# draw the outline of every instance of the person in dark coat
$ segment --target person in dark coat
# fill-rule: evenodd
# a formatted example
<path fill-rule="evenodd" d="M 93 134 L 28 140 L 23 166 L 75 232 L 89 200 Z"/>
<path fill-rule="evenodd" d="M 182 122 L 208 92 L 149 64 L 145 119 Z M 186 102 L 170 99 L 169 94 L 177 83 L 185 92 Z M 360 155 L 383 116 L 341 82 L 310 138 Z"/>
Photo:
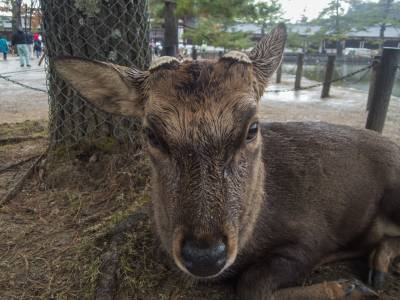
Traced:
<path fill-rule="evenodd" d="M 26 42 L 26 36 L 22 28 L 18 28 L 18 30 L 17 31 L 13 33 L 12 40 L 12 46 L 16 47 L 20 58 L 20 63 L 21 67 L 25 67 L 25 63 L 27 67 L 31 67 L 29 59 L 29 51 Z"/>

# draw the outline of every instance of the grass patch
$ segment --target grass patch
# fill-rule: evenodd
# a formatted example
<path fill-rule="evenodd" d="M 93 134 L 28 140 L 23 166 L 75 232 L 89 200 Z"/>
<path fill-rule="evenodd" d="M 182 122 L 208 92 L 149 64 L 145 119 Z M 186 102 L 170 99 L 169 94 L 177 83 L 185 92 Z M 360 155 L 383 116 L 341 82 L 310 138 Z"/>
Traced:
<path fill-rule="evenodd" d="M 0 138 L 7 138 L 19 136 L 48 137 L 48 120 L 34 120 L 36 121 L 27 120 L 27 121 L 16 123 L 6 123 L 0 124 Z"/>

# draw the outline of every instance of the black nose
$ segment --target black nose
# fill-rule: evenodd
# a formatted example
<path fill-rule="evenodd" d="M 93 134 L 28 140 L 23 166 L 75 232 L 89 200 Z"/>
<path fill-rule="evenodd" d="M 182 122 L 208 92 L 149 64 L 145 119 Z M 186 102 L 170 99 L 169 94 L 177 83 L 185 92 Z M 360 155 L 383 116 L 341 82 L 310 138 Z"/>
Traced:
<path fill-rule="evenodd" d="M 188 239 L 184 241 L 182 246 L 181 255 L 185 266 L 189 272 L 196 276 L 202 277 L 206 277 L 214 275 L 218 273 L 224 266 L 226 262 L 227 255 L 227 251 L 225 243 L 221 242 L 212 243 L 212 244 L 200 241 L 196 241 L 192 239 Z"/>

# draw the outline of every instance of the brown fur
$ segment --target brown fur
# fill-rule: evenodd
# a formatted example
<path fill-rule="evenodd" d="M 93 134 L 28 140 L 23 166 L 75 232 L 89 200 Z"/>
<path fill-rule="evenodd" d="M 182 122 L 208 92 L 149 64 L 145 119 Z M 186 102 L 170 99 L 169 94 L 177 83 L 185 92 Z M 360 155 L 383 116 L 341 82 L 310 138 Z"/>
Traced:
<path fill-rule="evenodd" d="M 228 249 L 227 261 L 223 269 L 213 277 L 222 278 L 232 276 L 238 277 L 238 298 L 243 299 L 307 299 L 361 299 L 366 295 L 375 295 L 360 283 L 337 281 L 305 288 L 290 288 L 301 282 L 305 275 L 323 260 L 338 253 L 352 253 L 366 247 L 376 247 L 387 235 L 398 239 L 400 224 L 400 148 L 376 133 L 342 126 L 314 123 L 262 124 L 254 140 L 245 140 L 250 126 L 257 121 L 259 100 L 269 79 L 281 60 L 286 33 L 281 25 L 261 42 L 250 55 L 251 62 L 246 56 L 233 53 L 216 61 L 181 61 L 165 59 L 147 72 L 126 69 L 116 66 L 106 68 L 102 64 L 62 59 L 56 63 L 59 73 L 94 104 L 108 112 L 141 116 L 148 138 L 148 152 L 152 162 L 152 197 L 155 225 L 163 247 L 184 272 L 190 273 L 182 262 L 182 244 L 185 237 L 190 236 L 209 245 L 224 242 Z M 84 72 L 91 73 L 92 80 L 83 80 Z M 111 87 L 124 85 L 120 93 Z M 118 82 L 108 83 L 107 76 Z"/>

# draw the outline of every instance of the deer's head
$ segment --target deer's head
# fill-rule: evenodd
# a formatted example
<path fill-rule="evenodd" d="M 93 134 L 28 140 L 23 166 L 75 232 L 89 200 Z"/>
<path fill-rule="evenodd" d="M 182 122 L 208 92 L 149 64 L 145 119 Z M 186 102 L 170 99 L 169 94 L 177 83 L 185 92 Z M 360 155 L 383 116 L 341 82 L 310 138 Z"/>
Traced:
<path fill-rule="evenodd" d="M 279 25 L 252 50 L 249 55 L 239 52 L 230 52 L 217 61 L 179 61 L 171 56 L 157 59 L 147 72 L 112 64 L 71 58 L 58 59 L 55 63 L 57 71 L 84 97 L 96 107 L 108 113 L 141 118 L 147 142 L 147 147 L 152 166 L 152 200 L 157 231 L 165 249 L 173 258 L 177 266 L 185 272 L 197 277 L 216 277 L 235 262 L 237 254 L 246 244 L 253 231 L 263 197 L 264 170 L 262 160 L 262 144 L 258 121 L 258 105 L 268 81 L 281 62 L 286 36 L 285 25 Z"/>

